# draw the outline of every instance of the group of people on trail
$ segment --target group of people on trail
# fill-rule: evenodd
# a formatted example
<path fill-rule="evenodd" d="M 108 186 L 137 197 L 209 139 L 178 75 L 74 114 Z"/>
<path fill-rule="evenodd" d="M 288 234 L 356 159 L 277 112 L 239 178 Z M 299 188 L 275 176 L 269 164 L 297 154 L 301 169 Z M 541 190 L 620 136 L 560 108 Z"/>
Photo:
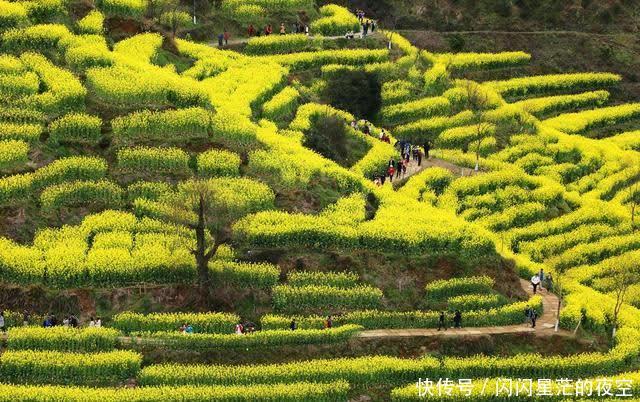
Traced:
<path fill-rule="evenodd" d="M 61 323 L 54 314 L 48 314 L 43 320 L 41 325 L 46 328 L 60 326 L 77 328 L 81 325 L 77 317 L 73 314 L 65 316 Z M 26 310 L 24 310 L 22 316 L 22 325 L 26 326 L 30 325 L 31 317 L 30 313 Z M 7 325 L 4 311 L 0 311 L 0 332 L 4 332 Z M 102 327 L 102 322 L 99 317 L 96 319 L 92 317 L 89 326 L 92 327 Z"/>
<path fill-rule="evenodd" d="M 439 315 L 438 322 L 438 326 L 437 330 L 439 331 L 442 329 L 446 330 L 448 329 L 445 312 L 441 311 Z M 462 320 L 462 314 L 459 309 L 454 312 L 453 320 L 454 328 L 461 328 Z"/>
<path fill-rule="evenodd" d="M 411 159 L 416 163 L 419 168 L 422 165 L 423 153 L 419 146 L 413 145 L 405 141 L 397 141 L 396 146 L 400 152 L 401 156 L 398 160 L 390 159 L 385 171 L 383 174 L 374 176 L 374 182 L 377 186 L 381 186 L 385 184 L 387 177 L 391 183 L 394 178 L 398 179 L 406 177 L 408 167 Z"/>
<path fill-rule="evenodd" d="M 526 322 L 530 324 L 533 329 L 536 325 L 536 321 L 538 317 L 538 313 L 537 313 L 536 309 L 532 308 L 531 307 L 527 305 L 525 309 L 525 314 Z"/>
<path fill-rule="evenodd" d="M 365 13 L 364 11 L 360 9 L 356 9 L 355 13 L 361 26 L 362 30 L 362 36 L 365 37 L 368 33 L 369 31 L 373 33 L 375 31 L 376 27 L 376 23 L 374 20 L 366 19 L 365 17 Z"/>
<path fill-rule="evenodd" d="M 186 335 L 188 334 L 192 334 L 194 333 L 194 329 L 191 324 L 187 323 L 184 323 L 180 326 L 179 331 L 179 332 Z"/>
<path fill-rule="evenodd" d="M 542 289 L 546 288 L 548 292 L 552 290 L 553 286 L 553 279 L 551 274 L 545 274 L 544 270 L 540 269 L 539 273 L 532 276 L 531 281 L 532 286 L 534 294 L 537 294 L 537 290 L 538 286 Z M 546 285 L 543 288 L 543 282 Z"/>
<path fill-rule="evenodd" d="M 253 24 L 250 24 L 247 30 L 248 37 L 261 36 L 261 35 L 268 36 L 273 34 L 273 26 L 270 24 L 265 25 L 264 28 L 260 29 L 256 28 Z M 303 34 L 310 35 L 310 30 L 309 25 L 296 21 L 291 27 L 290 33 L 297 34 Z M 284 35 L 288 33 L 285 23 L 281 21 L 279 28 L 279 34 Z"/>
<path fill-rule="evenodd" d="M 333 319 L 331 315 L 328 315 L 326 319 L 323 322 L 323 328 L 325 329 L 329 329 L 333 328 Z M 296 320 L 292 319 L 289 325 L 290 331 L 294 331 L 298 329 L 298 324 Z"/>
<path fill-rule="evenodd" d="M 381 129 L 377 136 L 373 131 L 371 123 L 366 120 L 360 122 L 353 120 L 349 125 L 355 130 L 357 130 L 368 136 L 374 137 L 383 142 L 391 144 L 391 138 L 385 130 L 386 129 Z"/>
<path fill-rule="evenodd" d="M 235 325 L 235 329 L 234 331 L 236 335 L 242 335 L 255 332 L 256 331 L 256 327 L 255 323 L 248 321 L 249 322 L 241 323 L 243 322 L 239 322 Z"/>
<path fill-rule="evenodd" d="M 228 42 L 231 36 L 229 32 L 225 29 L 222 33 L 218 34 L 218 46 L 220 47 L 229 45 L 228 44 Z"/>
<path fill-rule="evenodd" d="M 78 318 L 73 315 L 69 315 L 64 318 L 62 322 L 62 326 L 67 327 L 75 328 L 79 327 L 79 322 Z M 49 314 L 45 319 L 42 324 L 45 328 L 58 326 L 60 324 L 57 318 L 53 314 Z M 90 327 L 102 327 L 102 322 L 100 318 L 91 317 L 91 319 L 88 325 Z M 29 318 L 27 311 L 23 316 L 23 325 L 28 325 Z"/>

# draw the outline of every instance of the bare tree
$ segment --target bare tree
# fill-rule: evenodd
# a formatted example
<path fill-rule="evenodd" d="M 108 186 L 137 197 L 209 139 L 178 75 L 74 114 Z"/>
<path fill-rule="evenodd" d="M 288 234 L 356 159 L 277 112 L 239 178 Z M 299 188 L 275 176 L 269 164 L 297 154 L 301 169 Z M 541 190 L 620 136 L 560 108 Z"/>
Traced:
<path fill-rule="evenodd" d="M 183 11 L 179 11 L 176 7 L 171 10 L 164 13 L 160 16 L 160 22 L 171 30 L 172 36 L 175 39 L 176 34 L 179 28 L 188 25 L 191 20 L 189 14 Z"/>
<path fill-rule="evenodd" d="M 627 198 L 630 211 L 632 226 L 635 228 L 636 225 L 635 218 L 640 206 L 640 168 L 638 168 L 636 173 L 634 171 L 634 176 L 639 178 L 636 182 L 627 188 L 627 193 L 626 198 Z"/>
<path fill-rule="evenodd" d="M 181 183 L 176 193 L 167 201 L 170 212 L 166 218 L 173 222 L 187 227 L 194 231 L 195 237 L 195 244 L 190 251 L 195 257 L 200 285 L 204 287 L 209 284 L 209 263 L 216 253 L 219 247 L 230 240 L 231 234 L 230 228 L 232 223 L 246 214 L 269 208 L 273 206 L 273 194 L 265 185 L 263 190 L 258 190 L 264 193 L 254 197 L 246 197 L 242 194 L 243 188 L 240 184 L 237 190 L 232 188 L 222 192 L 212 181 L 199 179 Z M 226 183 L 225 187 L 233 187 L 233 185 Z"/>
<path fill-rule="evenodd" d="M 625 302 L 626 295 L 629 288 L 632 284 L 637 283 L 640 278 L 640 261 L 636 258 L 629 258 L 615 266 L 610 266 L 610 275 L 609 277 L 613 286 L 615 301 L 612 318 L 612 337 L 615 337 L 619 324 L 619 314 Z"/>
<path fill-rule="evenodd" d="M 483 141 L 489 137 L 494 127 L 493 124 L 489 123 L 486 118 L 486 111 L 490 106 L 490 101 L 487 92 L 478 84 L 471 81 L 467 81 L 463 84 L 464 96 L 464 107 L 474 113 L 476 122 L 474 135 L 471 142 L 474 146 L 476 157 L 475 171 L 479 171 L 480 152 Z"/>

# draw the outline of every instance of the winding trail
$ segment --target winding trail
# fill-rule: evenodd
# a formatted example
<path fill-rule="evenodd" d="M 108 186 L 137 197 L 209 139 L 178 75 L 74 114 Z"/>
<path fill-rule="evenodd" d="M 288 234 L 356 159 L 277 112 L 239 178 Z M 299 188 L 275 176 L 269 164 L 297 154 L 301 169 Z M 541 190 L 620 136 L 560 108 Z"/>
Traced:
<path fill-rule="evenodd" d="M 510 334 L 531 333 L 537 336 L 551 336 L 556 335 L 568 337 L 572 337 L 576 336 L 572 332 L 565 330 L 554 331 L 555 322 L 557 313 L 558 299 L 556 295 L 544 290 L 537 292 L 543 299 L 543 312 L 536 322 L 536 328 L 531 328 L 529 324 L 524 322 L 524 310 L 523 313 L 523 324 L 506 326 L 483 327 L 461 328 L 457 329 L 453 328 L 446 330 L 439 331 L 436 329 L 391 329 L 369 330 L 363 331 L 356 336 L 362 338 L 396 338 L 419 337 L 435 337 L 442 336 L 449 337 L 472 336 L 481 336 L 503 334 Z M 529 281 L 520 278 L 520 284 L 530 297 L 533 295 L 532 287 Z M 464 314 L 462 324 L 464 325 Z"/>
<path fill-rule="evenodd" d="M 230 38 L 227 43 L 221 47 L 218 44 L 217 34 L 216 37 L 209 41 L 208 43 L 211 47 L 223 49 L 228 49 L 237 46 L 245 44 L 253 37 L 247 37 L 243 36 Z M 325 40 L 332 40 L 345 39 L 345 35 L 334 36 L 308 35 L 310 41 L 317 38 Z M 370 33 L 365 37 L 379 37 L 381 34 L 377 31 L 372 32 L 374 33 Z M 362 32 L 354 34 L 353 40 L 357 40 L 363 38 Z M 270 36 L 280 36 L 280 33 L 274 33 Z M 293 35 L 290 32 L 285 35 Z M 252 38 L 258 37 L 257 35 Z"/>

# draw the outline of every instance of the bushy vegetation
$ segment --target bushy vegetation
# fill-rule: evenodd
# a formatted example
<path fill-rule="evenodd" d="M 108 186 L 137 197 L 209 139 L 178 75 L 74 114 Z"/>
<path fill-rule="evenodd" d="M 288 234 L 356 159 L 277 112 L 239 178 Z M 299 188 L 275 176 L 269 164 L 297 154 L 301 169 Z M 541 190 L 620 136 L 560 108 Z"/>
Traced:
<path fill-rule="evenodd" d="M 37 312 L 23 328 L 21 312 L 6 311 L 7 348 L 0 357 L 0 400 L 350 400 L 371 387 L 374 399 L 414 400 L 406 387 L 386 392 L 423 376 L 457 378 L 505 377 L 580 378 L 618 374 L 635 365 L 638 357 L 638 276 L 640 204 L 639 104 L 620 101 L 629 91 L 610 90 L 623 79 L 607 71 L 526 75 L 531 55 L 523 52 L 467 52 L 464 34 L 447 35 L 454 53 L 431 53 L 391 30 L 352 40 L 341 37 L 361 27 L 352 10 L 333 4 L 319 6 L 309 0 L 227 0 L 213 4 L 175 4 L 136 0 L 101 0 L 87 8 L 52 0 L 0 2 L 0 277 L 9 305 L 17 294 L 30 309 L 30 297 L 57 300 L 45 308 L 68 309 L 65 299 L 79 301 L 84 316 L 91 300 L 109 328 L 42 327 L 45 311 Z M 360 348 L 383 329 L 420 330 L 438 327 L 439 309 L 451 320 L 454 310 L 463 311 L 462 327 L 510 326 L 507 331 L 550 333 L 554 317 L 546 299 L 507 288 L 516 274 L 527 280 L 542 270 L 553 279 L 543 285 L 561 298 L 558 328 L 608 344 L 608 351 L 573 354 L 452 357 L 446 354 L 411 359 L 387 356 L 317 359 L 318 344 L 345 342 L 344 348 Z M 293 346 L 300 361 L 275 364 L 176 364 L 175 357 L 201 356 L 211 360 L 272 347 L 264 361 Z M 193 40 L 221 27 L 232 30 L 228 49 Z M 535 308 L 547 324 L 536 330 L 522 326 L 525 307 Z M 243 39 L 247 25 L 273 25 L 275 34 Z M 407 172 L 376 184 L 403 157 L 409 157 Z M 311 33 L 278 35 L 280 21 L 290 33 L 294 21 L 310 25 Z M 503 18 L 526 5 L 498 2 Z"/>

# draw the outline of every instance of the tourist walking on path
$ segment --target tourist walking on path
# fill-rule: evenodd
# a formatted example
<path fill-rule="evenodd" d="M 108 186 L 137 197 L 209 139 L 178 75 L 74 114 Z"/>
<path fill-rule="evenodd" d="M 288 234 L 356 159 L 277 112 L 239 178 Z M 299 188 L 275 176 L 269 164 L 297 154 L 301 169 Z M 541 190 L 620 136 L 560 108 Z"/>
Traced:
<path fill-rule="evenodd" d="M 534 308 L 531 312 L 531 327 L 534 328 L 535 328 L 536 324 L 537 317 L 538 317 L 537 313 L 535 309 Z"/>
<path fill-rule="evenodd" d="M 533 289 L 533 293 L 536 294 L 537 292 L 537 288 L 540 283 L 540 278 L 538 274 L 536 274 L 531 278 L 531 282 Z"/>
<path fill-rule="evenodd" d="M 243 326 L 241 322 L 239 322 L 235 327 L 235 334 L 238 335 L 243 335 Z"/>
<path fill-rule="evenodd" d="M 445 320 L 445 314 L 442 310 L 440 313 L 438 324 L 438 331 L 440 331 L 442 327 L 446 332 L 447 328 Z"/>
<path fill-rule="evenodd" d="M 546 277 L 546 282 L 545 286 L 548 292 L 551 292 L 553 289 L 553 279 L 551 274 L 547 274 Z"/>
<path fill-rule="evenodd" d="M 461 328 L 461 319 L 462 321 L 461 312 L 458 310 L 455 311 L 453 322 L 454 320 L 454 328 Z"/>
<path fill-rule="evenodd" d="M 295 331 L 297 328 L 297 324 L 295 320 L 295 319 L 291 321 L 290 325 L 290 329 L 293 331 Z"/>
<path fill-rule="evenodd" d="M 224 30 L 223 36 L 224 40 L 225 46 L 227 46 L 231 35 L 230 34 L 227 30 Z"/>
<path fill-rule="evenodd" d="M 539 276 L 540 282 L 540 287 L 541 291 L 543 289 L 543 285 L 545 280 L 545 274 L 543 269 L 540 269 L 538 276 Z"/>
<path fill-rule="evenodd" d="M 4 332 L 5 330 L 5 321 L 4 312 L 2 311 L 0 311 L 0 332 Z"/>
<path fill-rule="evenodd" d="M 256 31 L 253 25 L 254 24 L 250 24 L 248 28 L 248 32 L 247 32 L 249 37 L 253 37 L 256 33 Z"/>
<path fill-rule="evenodd" d="M 429 153 L 431 149 L 431 143 L 432 142 L 428 141 L 424 144 L 425 156 L 425 158 L 428 159 L 430 159 L 430 155 Z"/>
<path fill-rule="evenodd" d="M 222 33 L 221 32 L 218 36 L 218 46 L 221 47 L 222 47 L 224 43 L 223 44 L 224 38 L 224 34 Z"/>
<path fill-rule="evenodd" d="M 286 24 L 282 23 L 280 25 L 280 32 L 279 30 L 280 35 L 284 35 L 286 34 L 286 30 L 285 25 Z"/>
<path fill-rule="evenodd" d="M 525 323 L 529 324 L 531 320 L 531 316 L 532 310 L 528 304 L 525 309 Z"/>

